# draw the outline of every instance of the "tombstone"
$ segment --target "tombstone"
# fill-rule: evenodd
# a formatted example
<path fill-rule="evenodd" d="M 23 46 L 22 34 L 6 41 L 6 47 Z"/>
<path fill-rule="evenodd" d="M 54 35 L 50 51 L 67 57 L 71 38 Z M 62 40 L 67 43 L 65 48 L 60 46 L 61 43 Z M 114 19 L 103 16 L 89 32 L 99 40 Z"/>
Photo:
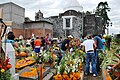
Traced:
<path fill-rule="evenodd" d="M 19 75 L 17 74 L 15 74 L 15 51 L 11 43 L 6 43 L 5 47 L 6 45 L 5 49 L 6 47 L 5 53 L 6 51 L 6 59 L 8 57 L 10 60 L 10 64 L 12 65 L 12 69 L 11 67 L 10 70 L 12 80 L 19 80 Z"/>

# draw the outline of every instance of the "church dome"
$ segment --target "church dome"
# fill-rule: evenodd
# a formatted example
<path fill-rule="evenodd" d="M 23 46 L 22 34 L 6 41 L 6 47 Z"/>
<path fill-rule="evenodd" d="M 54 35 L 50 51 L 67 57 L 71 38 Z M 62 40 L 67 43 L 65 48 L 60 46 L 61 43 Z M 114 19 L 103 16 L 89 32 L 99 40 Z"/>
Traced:
<path fill-rule="evenodd" d="M 69 0 L 69 4 L 66 4 L 64 8 L 64 11 L 70 10 L 81 11 L 83 10 L 83 8 L 79 3 L 77 0 Z"/>

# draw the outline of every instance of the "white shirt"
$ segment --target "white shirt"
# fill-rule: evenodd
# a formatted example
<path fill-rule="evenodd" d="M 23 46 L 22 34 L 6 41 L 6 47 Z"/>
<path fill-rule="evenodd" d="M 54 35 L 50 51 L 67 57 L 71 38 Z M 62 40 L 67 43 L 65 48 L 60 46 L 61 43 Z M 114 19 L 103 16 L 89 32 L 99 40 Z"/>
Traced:
<path fill-rule="evenodd" d="M 93 43 L 94 45 L 94 40 L 90 39 L 86 40 L 81 44 L 85 46 L 85 51 L 87 54 L 87 51 L 92 50 L 94 50 Z"/>
<path fill-rule="evenodd" d="M 30 45 L 31 41 L 32 40 L 27 40 L 27 43 L 26 44 Z"/>

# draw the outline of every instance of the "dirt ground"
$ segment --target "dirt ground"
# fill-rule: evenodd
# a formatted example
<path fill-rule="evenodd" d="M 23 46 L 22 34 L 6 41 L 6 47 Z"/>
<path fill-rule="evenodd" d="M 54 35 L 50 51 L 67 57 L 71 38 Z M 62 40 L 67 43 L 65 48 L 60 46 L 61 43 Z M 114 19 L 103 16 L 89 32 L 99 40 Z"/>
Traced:
<path fill-rule="evenodd" d="M 87 77 L 85 74 L 83 80 L 104 80 L 102 79 L 102 75 L 101 70 L 96 77 L 92 77 L 94 76 L 91 74 L 87 75 Z"/>

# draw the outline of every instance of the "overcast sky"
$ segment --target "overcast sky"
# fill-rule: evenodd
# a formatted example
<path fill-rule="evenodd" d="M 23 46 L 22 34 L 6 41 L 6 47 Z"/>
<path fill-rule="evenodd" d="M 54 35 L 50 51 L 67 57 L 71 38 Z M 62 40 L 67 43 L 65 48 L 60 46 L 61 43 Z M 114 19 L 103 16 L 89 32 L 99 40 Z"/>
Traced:
<path fill-rule="evenodd" d="M 110 17 L 112 24 L 113 22 L 112 27 L 110 25 L 110 33 L 120 33 L 120 0 L 0 0 L 0 3 L 13 2 L 25 8 L 25 16 L 31 18 L 29 19 L 34 20 L 35 12 L 38 12 L 38 10 L 42 10 L 40 11 L 43 12 L 44 17 L 46 17 L 60 15 L 58 14 L 64 12 L 64 8 L 69 6 L 70 5 L 78 5 L 80 4 L 83 8 L 82 12 L 83 11 L 94 11 L 99 2 L 103 2 L 107 1 L 109 6 L 111 9 L 112 10 L 108 13 L 109 15 L 109 19 Z"/>

